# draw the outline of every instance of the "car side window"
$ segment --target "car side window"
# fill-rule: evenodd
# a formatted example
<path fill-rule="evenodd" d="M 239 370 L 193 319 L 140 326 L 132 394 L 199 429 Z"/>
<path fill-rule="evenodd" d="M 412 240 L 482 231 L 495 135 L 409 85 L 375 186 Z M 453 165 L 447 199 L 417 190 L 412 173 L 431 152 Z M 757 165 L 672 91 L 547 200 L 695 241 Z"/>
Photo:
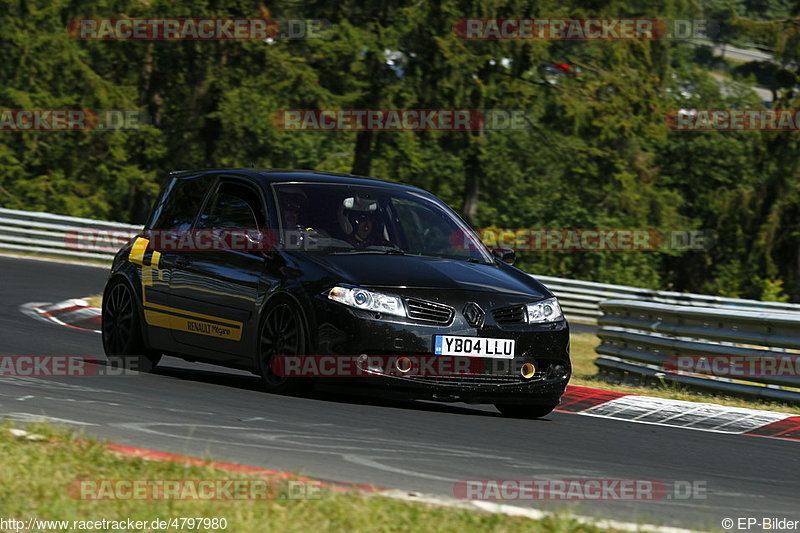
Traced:
<path fill-rule="evenodd" d="M 185 178 L 174 178 L 164 192 L 158 204 L 152 212 L 150 228 L 161 230 L 184 230 L 190 228 L 196 216 L 209 185 L 210 180 L 204 176 Z"/>
<path fill-rule="evenodd" d="M 235 229 L 256 230 L 263 227 L 265 219 L 258 194 L 252 188 L 234 183 L 222 183 L 214 194 L 209 200 L 198 220 L 197 229 Z"/>

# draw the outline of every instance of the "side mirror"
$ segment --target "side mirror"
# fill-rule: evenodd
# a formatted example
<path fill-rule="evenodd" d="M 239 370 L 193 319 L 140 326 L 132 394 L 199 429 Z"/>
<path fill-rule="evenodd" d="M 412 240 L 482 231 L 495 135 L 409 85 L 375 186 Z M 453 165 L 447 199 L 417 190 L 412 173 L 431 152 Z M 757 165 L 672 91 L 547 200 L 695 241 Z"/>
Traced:
<path fill-rule="evenodd" d="M 516 258 L 516 254 L 514 250 L 509 248 L 494 248 L 491 252 L 495 258 L 500 259 L 500 260 L 509 264 L 513 264 Z"/>

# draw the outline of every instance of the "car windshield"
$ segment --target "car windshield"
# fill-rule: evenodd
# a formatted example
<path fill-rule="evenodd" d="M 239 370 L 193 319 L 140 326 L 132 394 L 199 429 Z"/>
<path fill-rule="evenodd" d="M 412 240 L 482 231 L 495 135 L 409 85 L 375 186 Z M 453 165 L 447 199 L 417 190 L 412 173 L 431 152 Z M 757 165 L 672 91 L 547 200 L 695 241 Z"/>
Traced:
<path fill-rule="evenodd" d="M 430 195 L 413 191 L 347 184 L 307 183 L 284 183 L 273 185 L 285 248 L 324 254 L 377 254 L 418 255 L 488 263 L 493 262 L 493 257 L 482 243 L 463 221 L 442 203 Z"/>

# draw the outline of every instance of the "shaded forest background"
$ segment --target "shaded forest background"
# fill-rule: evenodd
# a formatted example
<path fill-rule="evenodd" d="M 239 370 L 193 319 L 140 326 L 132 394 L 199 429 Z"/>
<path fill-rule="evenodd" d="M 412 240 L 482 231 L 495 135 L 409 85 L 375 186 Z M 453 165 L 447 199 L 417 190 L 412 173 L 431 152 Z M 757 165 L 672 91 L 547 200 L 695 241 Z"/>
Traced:
<path fill-rule="evenodd" d="M 518 265 L 529 272 L 605 282 L 741 297 L 800 301 L 800 133 L 696 132 L 670 131 L 663 120 L 667 111 L 684 108 L 764 108 L 751 86 L 758 84 L 773 90 L 778 110 L 798 107 L 800 5 L 776 0 L 690 2 L 686 0 L 647 1 L 457 0 L 395 2 L 376 0 L 307 1 L 199 0 L 177 3 L 161 0 L 0 0 L 0 108 L 133 109 L 144 111 L 152 122 L 139 130 L 72 132 L 0 132 L 0 206 L 140 223 L 170 170 L 211 167 L 301 168 L 364 174 L 426 188 L 453 206 L 476 228 L 651 228 L 667 232 L 700 229 L 717 233 L 715 245 L 706 251 L 611 252 L 521 252 Z M 777 61 L 735 66 L 703 44 L 676 40 L 586 41 L 464 41 L 453 32 L 453 21 L 467 17 L 555 18 L 622 17 L 709 19 L 717 24 L 712 40 L 768 50 Z M 419 108 L 523 109 L 532 120 L 530 129 L 474 132 L 295 132 L 276 129 L 271 120 L 276 110 L 307 108 Z M 314 39 L 255 41 L 82 41 L 71 38 L 66 29 L 70 19 L 98 17 L 258 17 L 268 13 L 276 19 L 321 19 L 327 22 Z M 569 64 L 571 74 L 552 69 L 553 63 Z M 714 72 L 733 73 L 728 83 Z"/>

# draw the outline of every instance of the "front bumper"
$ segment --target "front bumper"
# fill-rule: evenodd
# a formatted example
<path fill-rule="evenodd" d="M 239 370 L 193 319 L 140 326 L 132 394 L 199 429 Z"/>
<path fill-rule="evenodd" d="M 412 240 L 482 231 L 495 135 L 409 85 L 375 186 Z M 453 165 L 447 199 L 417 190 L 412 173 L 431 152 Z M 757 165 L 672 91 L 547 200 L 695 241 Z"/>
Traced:
<path fill-rule="evenodd" d="M 449 324 L 432 324 L 400 317 L 378 316 L 374 313 L 351 308 L 322 297 L 317 301 L 316 327 L 312 353 L 327 356 L 357 357 L 361 355 L 442 357 L 434 355 L 434 335 L 452 335 L 512 339 L 516 341 L 516 356 L 498 369 L 498 360 L 482 359 L 483 372 L 467 375 L 401 375 L 373 370 L 364 378 L 324 378 L 324 384 L 345 387 L 349 390 L 362 389 L 378 390 L 383 395 L 472 403 L 500 403 L 557 404 L 565 389 L 571 373 L 569 354 L 569 326 L 565 320 L 550 324 L 500 324 L 494 321 L 491 309 L 509 305 L 509 301 L 491 293 L 476 295 L 473 291 L 462 295 L 452 290 L 446 295 L 433 291 L 422 295 L 414 292 L 413 297 L 445 303 L 457 310 Z M 476 302 L 487 311 L 480 327 L 471 327 L 460 311 L 467 302 Z M 525 363 L 532 363 L 537 370 L 532 377 L 524 378 L 519 369 Z M 512 300 L 510 304 L 521 303 Z"/>

